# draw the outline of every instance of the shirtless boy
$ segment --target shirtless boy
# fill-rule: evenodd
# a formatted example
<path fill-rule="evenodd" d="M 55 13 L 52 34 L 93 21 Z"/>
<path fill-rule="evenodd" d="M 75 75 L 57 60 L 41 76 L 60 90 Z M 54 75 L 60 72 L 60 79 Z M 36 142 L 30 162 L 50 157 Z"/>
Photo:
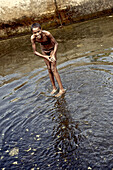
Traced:
<path fill-rule="evenodd" d="M 65 93 L 65 89 L 63 88 L 59 73 L 58 73 L 56 65 L 56 59 L 57 61 L 56 55 L 58 44 L 55 39 L 51 34 L 50 32 L 43 30 L 41 28 L 40 24 L 36 23 L 34 23 L 31 27 L 31 32 L 32 30 L 33 34 L 31 37 L 32 49 L 33 47 L 34 54 L 40 57 L 44 58 L 44 60 L 46 64 L 48 69 L 49 75 L 53 88 L 52 92 L 50 93 L 53 94 L 57 91 L 57 89 L 55 85 L 54 77 L 55 77 L 58 83 L 60 89 L 58 94 L 56 95 L 55 96 L 55 97 L 59 97 L 60 96 L 64 93 Z M 36 46 L 36 42 L 40 43 L 40 47 L 41 47 L 42 54 L 37 51 Z"/>

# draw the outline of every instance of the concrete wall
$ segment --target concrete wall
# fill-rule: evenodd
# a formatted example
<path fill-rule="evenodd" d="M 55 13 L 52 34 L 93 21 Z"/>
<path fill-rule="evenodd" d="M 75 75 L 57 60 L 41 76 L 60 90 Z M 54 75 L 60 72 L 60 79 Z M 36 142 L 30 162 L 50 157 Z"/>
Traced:
<path fill-rule="evenodd" d="M 54 12 L 55 9 L 54 0 L 0 0 L 0 20 L 1 22 L 14 21 L 17 19 L 18 19 L 24 16 L 29 17 L 31 17 L 33 15 L 37 16 L 40 15 L 45 14 L 49 12 Z"/>
<path fill-rule="evenodd" d="M 30 31 L 30 25 L 35 22 L 39 22 L 45 26 L 43 27 L 49 28 L 64 24 L 68 24 L 79 21 L 84 20 L 95 17 L 97 17 L 97 14 L 103 15 L 107 13 L 109 14 L 112 13 L 113 5 L 113 0 L 0 0 L 0 37 L 9 37 L 7 36 L 23 33 Z"/>

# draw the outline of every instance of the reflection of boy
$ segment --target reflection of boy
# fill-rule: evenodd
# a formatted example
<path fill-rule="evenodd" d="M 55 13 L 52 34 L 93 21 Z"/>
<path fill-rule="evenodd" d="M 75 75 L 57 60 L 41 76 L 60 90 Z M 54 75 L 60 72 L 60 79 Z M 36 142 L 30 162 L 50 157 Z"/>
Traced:
<path fill-rule="evenodd" d="M 33 35 L 31 37 L 32 49 L 33 47 L 34 54 L 40 57 L 44 58 L 44 60 L 46 64 L 48 69 L 49 75 L 53 88 L 52 92 L 50 93 L 53 94 L 57 91 L 57 89 L 55 85 L 54 77 L 55 77 L 58 83 L 60 89 L 58 94 L 54 96 L 57 97 L 58 97 L 62 95 L 65 91 L 65 89 L 63 88 L 59 73 L 58 73 L 56 65 L 56 58 L 57 60 L 56 56 L 57 48 L 58 44 L 55 39 L 51 34 L 50 32 L 43 30 L 41 28 L 40 24 L 36 23 L 34 23 L 31 27 L 31 29 L 33 33 Z M 38 52 L 37 53 L 36 46 L 35 42 L 36 42 L 40 43 L 40 47 L 41 47 L 42 54 Z"/>

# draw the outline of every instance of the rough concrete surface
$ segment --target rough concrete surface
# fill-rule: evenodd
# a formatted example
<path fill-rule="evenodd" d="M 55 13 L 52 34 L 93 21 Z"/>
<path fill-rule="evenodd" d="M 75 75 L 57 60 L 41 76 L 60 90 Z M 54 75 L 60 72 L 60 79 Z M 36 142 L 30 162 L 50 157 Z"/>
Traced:
<path fill-rule="evenodd" d="M 43 26 L 47 28 L 51 28 L 57 26 L 68 24 L 75 22 L 81 21 L 100 16 L 101 15 L 111 14 L 113 10 L 113 0 L 0 0 L 0 38 L 12 36 L 10 35 L 16 35 L 22 33 L 26 33 L 30 31 L 30 25 L 35 22 L 40 22 Z"/>

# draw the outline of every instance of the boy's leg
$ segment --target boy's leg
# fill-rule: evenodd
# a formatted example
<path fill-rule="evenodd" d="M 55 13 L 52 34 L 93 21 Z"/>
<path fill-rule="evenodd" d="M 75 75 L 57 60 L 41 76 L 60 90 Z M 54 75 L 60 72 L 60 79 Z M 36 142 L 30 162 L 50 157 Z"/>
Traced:
<path fill-rule="evenodd" d="M 53 73 L 51 69 L 51 64 L 48 60 L 44 59 L 45 62 L 47 66 L 50 79 L 51 83 L 52 83 L 53 89 L 51 93 L 52 94 L 54 94 L 57 90 L 56 85 L 55 87 L 55 82 Z"/>
<path fill-rule="evenodd" d="M 55 96 L 57 97 L 61 96 L 64 92 L 65 94 L 65 89 L 63 87 L 60 76 L 57 69 L 56 65 L 56 61 L 54 62 L 52 62 L 51 65 L 51 69 L 58 83 L 60 90 L 58 94 Z"/>

